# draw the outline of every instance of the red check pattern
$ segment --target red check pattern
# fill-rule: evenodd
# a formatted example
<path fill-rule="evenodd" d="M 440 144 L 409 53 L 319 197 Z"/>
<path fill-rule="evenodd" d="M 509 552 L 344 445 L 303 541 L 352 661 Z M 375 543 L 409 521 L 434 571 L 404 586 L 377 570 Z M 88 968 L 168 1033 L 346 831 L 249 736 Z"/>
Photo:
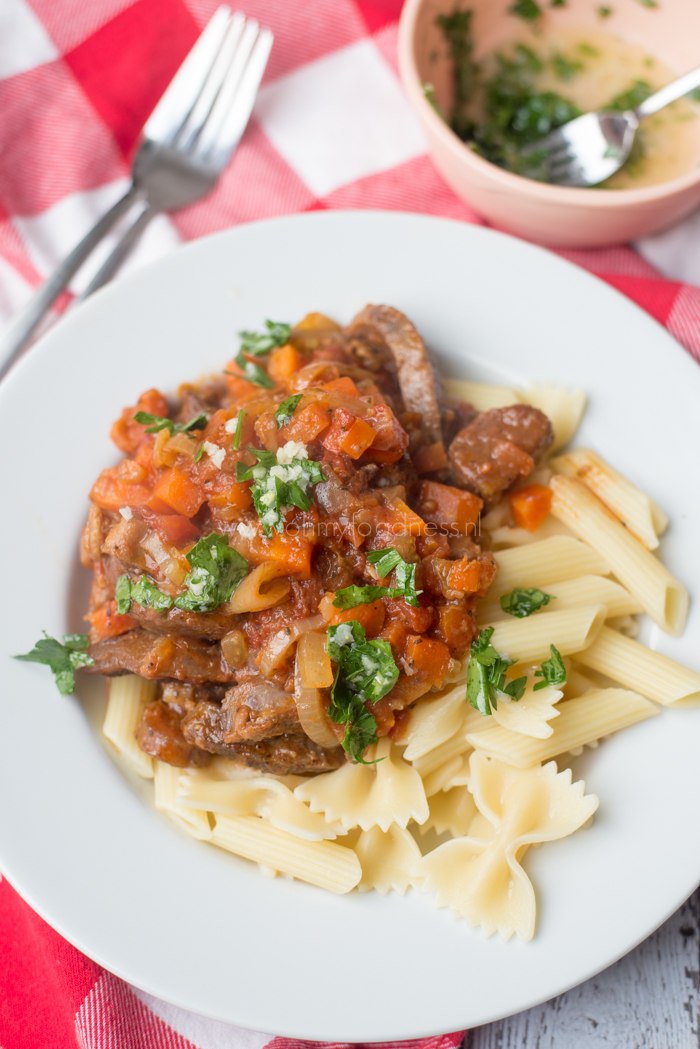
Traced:
<path fill-rule="evenodd" d="M 39 284 L 123 189 L 139 130 L 219 0 L 4 0 L 3 29 L 0 41 L 0 327 L 7 323 Z M 148 245 L 139 252 L 142 260 L 171 249 L 176 243 L 257 218 L 323 208 L 371 208 L 416 211 L 476 223 L 484 221 L 449 190 L 432 165 L 396 77 L 396 36 L 401 0 L 246 0 L 245 11 L 273 29 L 276 40 L 256 111 L 230 167 L 208 198 L 156 223 Z M 0 885 L 0 1042 L 1 1049 L 104 1049 L 240 1049 L 303 1049 L 308 1043 L 253 1034 L 187 1014 L 147 997 L 80 954 L 39 918 L 4 880 Z M 648 311 L 700 361 L 700 288 L 663 279 L 633 248 L 624 247 L 559 253 L 600 276 Z M 409 1049 L 452 1049 L 461 1042 L 463 1032 L 402 1044 Z M 306 98 L 314 120 L 300 105 L 290 118 L 278 119 L 288 97 Z M 339 148 L 331 133 L 339 126 L 344 136 Z"/>

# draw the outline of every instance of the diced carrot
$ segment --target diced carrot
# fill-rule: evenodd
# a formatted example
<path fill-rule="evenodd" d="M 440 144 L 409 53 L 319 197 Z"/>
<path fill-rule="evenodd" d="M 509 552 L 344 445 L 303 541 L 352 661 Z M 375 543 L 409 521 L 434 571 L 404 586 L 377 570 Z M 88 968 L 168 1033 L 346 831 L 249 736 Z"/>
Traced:
<path fill-rule="evenodd" d="M 236 482 L 229 478 L 225 478 L 228 483 L 216 483 L 226 475 L 220 475 L 214 482 L 213 491 L 208 492 L 207 499 L 209 505 L 216 509 L 231 508 L 241 513 L 251 507 L 253 503 L 249 484 Z"/>
<path fill-rule="evenodd" d="M 408 446 L 409 440 L 408 436 L 390 408 L 384 404 L 372 406 L 365 416 L 365 421 L 371 425 L 376 433 L 373 443 L 367 454 L 367 458 L 376 463 L 387 464 L 393 463 L 401 459 Z"/>
<path fill-rule="evenodd" d="M 341 395 L 359 398 L 360 392 L 353 380 L 349 377 L 345 376 L 323 384 L 322 389 L 331 391 Z"/>
<path fill-rule="evenodd" d="M 203 429 L 203 437 L 205 440 L 209 439 L 222 427 L 223 427 L 228 417 L 228 413 L 223 409 L 219 409 L 214 412 L 209 421 Z"/>
<path fill-rule="evenodd" d="M 413 456 L 413 463 L 416 470 L 419 475 L 436 472 L 445 468 L 449 465 L 443 442 L 439 441 L 423 449 Z"/>
<path fill-rule="evenodd" d="M 100 641 L 123 634 L 137 627 L 137 622 L 128 614 L 118 615 L 116 611 L 117 603 L 113 600 L 97 609 L 85 618 L 91 623 L 90 641 L 94 644 Z"/>
<path fill-rule="evenodd" d="M 259 531 L 247 544 L 247 556 L 253 564 L 258 564 L 268 561 L 277 561 L 283 569 L 285 574 L 301 579 L 308 579 L 311 575 L 311 557 L 313 549 L 313 544 L 303 537 L 274 532 L 271 538 L 267 540 Z"/>
<path fill-rule="evenodd" d="M 434 629 L 448 646 L 453 656 L 461 660 L 468 650 L 476 631 L 475 614 L 459 602 L 440 605 L 438 609 L 438 621 Z"/>
<path fill-rule="evenodd" d="M 136 406 L 125 408 L 122 412 L 120 419 L 115 422 L 111 431 L 111 438 L 121 451 L 134 456 L 144 439 L 146 426 L 135 421 L 134 416 L 139 410 L 163 417 L 168 417 L 168 403 L 157 389 L 153 388 L 140 395 Z"/>
<path fill-rule="evenodd" d="M 415 503 L 418 513 L 426 520 L 436 525 L 452 529 L 452 533 L 467 535 L 475 530 L 484 502 L 472 493 L 433 481 L 421 481 L 416 492 Z"/>
<path fill-rule="evenodd" d="M 343 330 L 336 322 L 324 315 L 318 312 L 313 312 L 306 315 L 299 323 L 294 326 L 294 330 L 309 331 L 332 331 L 339 332 Z"/>
<path fill-rule="evenodd" d="M 278 439 L 282 444 L 290 440 L 302 441 L 304 443 L 308 443 L 317 437 L 331 425 L 331 414 L 327 402 L 317 401 L 298 411 L 290 421 L 277 432 Z"/>
<path fill-rule="evenodd" d="M 371 603 L 363 604 L 344 610 L 333 608 L 333 613 L 328 625 L 337 625 L 344 622 L 357 621 L 364 627 L 367 637 L 376 637 L 382 630 L 385 620 L 385 609 L 381 599 Z"/>
<path fill-rule="evenodd" d="M 362 419 L 357 418 L 340 441 L 340 450 L 346 453 L 353 459 L 358 459 L 372 444 L 376 436 L 376 431 L 367 423 Z"/>
<path fill-rule="evenodd" d="M 346 408 L 340 407 L 333 410 L 332 417 L 332 424 L 330 429 L 323 439 L 323 445 L 328 451 L 336 454 L 340 453 L 342 447 L 342 443 L 356 420 L 356 416 Z"/>
<path fill-rule="evenodd" d="M 415 513 L 401 499 L 394 499 L 391 505 L 379 508 L 376 513 L 378 531 L 390 531 L 392 536 L 407 535 L 419 536 L 427 534 L 428 529 L 425 521 Z"/>
<path fill-rule="evenodd" d="M 282 383 L 291 375 L 300 369 L 305 362 L 300 352 L 288 343 L 273 350 L 268 359 L 267 369 L 269 377 L 276 383 Z"/>
<path fill-rule="evenodd" d="M 200 532 L 188 518 L 178 514 L 169 514 L 165 515 L 154 515 L 153 519 L 149 522 L 165 541 L 178 546 L 197 538 Z"/>
<path fill-rule="evenodd" d="M 544 485 L 533 484 L 513 492 L 508 496 L 513 518 L 518 526 L 530 532 L 535 532 L 543 522 L 549 513 L 552 499 L 552 490 Z"/>
<path fill-rule="evenodd" d="M 447 579 L 450 588 L 465 593 L 476 593 L 481 587 L 481 562 L 465 556 L 461 560 L 454 562 L 453 566 L 449 571 Z"/>
<path fill-rule="evenodd" d="M 205 494 L 201 486 L 194 481 L 186 474 L 174 466 L 166 471 L 156 483 L 153 493 L 174 509 L 177 513 L 189 518 L 193 516 L 198 511 L 205 499 Z"/>
<path fill-rule="evenodd" d="M 260 388 L 242 377 L 242 371 L 234 359 L 227 363 L 224 373 L 227 389 L 234 401 L 242 400 L 251 396 L 259 394 Z"/>
<path fill-rule="evenodd" d="M 132 484 L 120 479 L 118 472 L 119 467 L 111 467 L 102 471 L 91 491 L 90 499 L 103 509 L 117 511 L 123 507 L 137 507 L 148 501 L 152 494 L 150 488 L 140 484 Z"/>
<path fill-rule="evenodd" d="M 383 640 L 389 641 L 395 660 L 403 656 L 408 631 L 406 625 L 401 619 L 395 618 L 390 618 L 386 622 L 379 636 Z"/>
<path fill-rule="evenodd" d="M 451 663 L 451 658 L 447 645 L 440 641 L 418 635 L 409 635 L 407 639 L 404 654 L 404 661 L 412 672 L 411 677 L 420 675 L 423 680 L 429 682 L 430 687 L 441 686 Z"/>

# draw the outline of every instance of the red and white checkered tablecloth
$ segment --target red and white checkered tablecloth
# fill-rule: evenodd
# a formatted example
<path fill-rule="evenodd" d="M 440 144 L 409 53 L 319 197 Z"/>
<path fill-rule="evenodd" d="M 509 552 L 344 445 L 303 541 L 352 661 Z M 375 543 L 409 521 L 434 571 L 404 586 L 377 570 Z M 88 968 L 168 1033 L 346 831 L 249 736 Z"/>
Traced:
<path fill-rule="evenodd" d="M 142 125 L 219 0 L 0 0 L 0 331 L 96 220 L 128 186 L 129 160 Z M 245 12 L 274 30 L 275 44 L 252 120 L 233 161 L 211 196 L 152 224 L 127 269 L 171 251 L 179 242 L 257 218 L 323 208 L 371 208 L 416 211 L 477 223 L 484 221 L 448 189 L 428 159 L 421 132 L 403 95 L 396 69 L 396 36 L 401 0 L 245 0 Z M 245 1031 L 199 1017 L 145 995 L 84 957 L 34 914 L 5 880 L 0 885 L 0 1049 L 176 1049 L 295 1049 L 305 1043 Z M 696 215 L 672 231 L 638 245 L 560 253 L 597 274 L 644 307 L 700 361 L 700 289 L 682 280 L 700 281 L 700 223 Z M 63 310 L 88 282 L 113 241 L 80 274 L 57 307 Z M 423 1049 L 450 1049 L 460 1043 L 463 1032 L 403 1045 Z"/>

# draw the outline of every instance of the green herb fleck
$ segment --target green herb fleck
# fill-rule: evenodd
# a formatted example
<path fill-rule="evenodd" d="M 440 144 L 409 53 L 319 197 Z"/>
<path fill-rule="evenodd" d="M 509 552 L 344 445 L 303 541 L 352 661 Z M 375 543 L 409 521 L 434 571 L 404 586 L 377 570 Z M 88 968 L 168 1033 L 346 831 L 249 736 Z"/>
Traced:
<path fill-rule="evenodd" d="M 241 350 L 253 356 L 262 356 L 268 353 L 273 349 L 284 345 L 288 342 L 291 332 L 291 325 L 284 323 L 265 320 L 265 326 L 267 330 L 261 333 L 242 331 L 238 333 L 241 339 Z"/>
<path fill-rule="evenodd" d="M 431 83 L 423 83 L 422 88 L 424 96 L 435 111 L 444 121 L 445 119 L 445 115 L 436 99 L 434 85 Z"/>
<path fill-rule="evenodd" d="M 658 8 L 658 3 L 654 0 L 637 0 L 641 5 L 650 8 Z"/>
<path fill-rule="evenodd" d="M 175 599 L 175 606 L 185 610 L 197 612 L 209 612 L 222 603 L 228 601 L 235 589 L 248 572 L 249 562 L 228 544 L 228 537 L 212 532 L 209 536 L 199 539 L 196 545 L 185 555 L 192 570 L 185 579 L 186 592 Z"/>
<path fill-rule="evenodd" d="M 402 598 L 412 607 L 419 607 L 418 595 L 423 591 L 416 589 L 416 565 L 405 562 L 397 550 L 393 548 L 371 551 L 367 556 L 367 560 L 374 565 L 383 580 L 395 569 L 396 587 L 370 585 L 362 587 L 353 585 L 339 590 L 333 602 L 334 606 L 343 609 L 353 608 L 361 604 L 370 603 L 382 597 Z"/>
<path fill-rule="evenodd" d="M 303 395 L 302 393 L 291 396 L 280 404 L 275 413 L 275 417 L 278 429 L 291 422 L 297 407 Z"/>
<path fill-rule="evenodd" d="M 171 437 L 177 433 L 186 433 L 188 437 L 194 439 L 194 435 L 189 431 L 205 428 L 207 421 L 207 413 L 201 413 L 186 424 L 174 423 L 169 419 L 139 410 L 134 416 L 135 421 L 146 426 L 146 433 L 155 433 L 167 428 Z"/>
<path fill-rule="evenodd" d="M 507 10 L 512 14 L 527 22 L 531 23 L 537 20 L 541 16 L 542 12 L 538 4 L 533 0 L 518 0 Z"/>
<path fill-rule="evenodd" d="M 39 640 L 31 651 L 25 654 L 15 656 L 16 659 L 48 665 L 53 673 L 60 694 L 64 696 L 74 692 L 75 684 L 74 671 L 80 667 L 94 665 L 95 661 L 86 651 L 89 644 L 87 634 L 75 634 L 63 635 L 63 644 L 43 631 L 45 637 Z"/>
<path fill-rule="evenodd" d="M 495 628 L 491 627 L 481 631 L 477 639 L 471 644 L 467 683 L 467 698 L 475 709 L 479 710 L 482 715 L 489 716 L 497 706 L 497 693 L 501 692 L 516 701 L 520 699 L 524 692 L 527 680 L 525 676 L 506 682 L 505 671 L 515 662 L 500 655 L 492 645 L 490 640 Z"/>
<path fill-rule="evenodd" d="M 647 99 L 654 92 L 651 86 L 648 82 L 641 80 L 635 80 L 630 88 L 614 97 L 607 105 L 604 109 L 623 112 L 634 109 Z"/>
<path fill-rule="evenodd" d="M 235 361 L 241 370 L 242 376 L 235 377 L 241 377 L 254 384 L 267 389 L 273 388 L 275 384 L 262 367 L 253 361 L 248 360 L 245 355 L 243 349 L 235 356 Z M 235 374 L 226 371 L 225 374 Z"/>
<path fill-rule="evenodd" d="M 555 76 L 562 81 L 568 82 L 574 79 L 583 68 L 583 64 L 577 61 L 572 61 L 564 55 L 560 53 L 555 53 L 551 59 L 551 63 Z"/>
<path fill-rule="evenodd" d="M 130 611 L 132 602 L 135 602 L 144 608 L 152 607 L 158 610 L 169 610 L 173 605 L 173 599 L 161 591 L 154 582 L 144 575 L 134 584 L 127 575 L 121 575 L 117 581 L 115 588 L 115 595 L 117 602 L 117 614 L 124 614 Z"/>
<path fill-rule="evenodd" d="M 548 604 L 552 600 L 556 599 L 554 595 L 549 595 L 536 588 L 515 588 L 511 592 L 501 596 L 500 603 L 502 610 L 510 615 L 520 618 L 525 618 Z"/>
<path fill-rule="evenodd" d="M 567 7 L 566 0 L 550 0 L 550 7 L 557 8 L 562 8 Z"/>
<path fill-rule="evenodd" d="M 567 677 L 566 670 L 561 655 L 554 645 L 550 645 L 551 658 L 547 660 L 543 661 L 541 670 L 535 672 L 535 676 L 544 678 L 533 686 L 533 691 L 540 690 L 548 686 L 555 687 L 566 683 Z"/>
<path fill-rule="evenodd" d="M 204 452 L 204 446 L 203 443 L 197 452 L 194 458 L 194 462 L 197 463 L 202 459 Z"/>
<path fill-rule="evenodd" d="M 280 462 L 279 455 L 283 448 L 276 453 L 247 446 L 249 451 L 258 459 L 258 463 L 250 468 L 241 462 L 237 463 L 236 481 L 254 480 L 251 491 L 256 510 L 263 526 L 263 532 L 266 537 L 271 537 L 273 528 L 280 532 L 284 530 L 284 510 L 295 506 L 302 510 L 310 509 L 312 501 L 308 493 L 310 487 L 326 479 L 319 463 L 300 456 Z"/>
<path fill-rule="evenodd" d="M 367 709 L 364 703 L 376 703 L 392 689 L 400 675 L 388 642 L 374 639 L 368 641 L 363 627 L 356 620 L 328 628 L 327 651 L 337 667 L 327 715 L 336 723 L 346 725 L 343 747 L 354 762 L 364 763 L 363 755 L 366 748 L 377 741 L 375 717 Z"/>
<path fill-rule="evenodd" d="M 472 57 L 474 46 L 471 30 L 472 11 L 456 11 L 449 15 L 439 15 L 435 21 L 441 29 L 449 45 L 453 63 L 454 107 L 450 124 L 457 134 L 465 140 L 470 139 L 474 128 L 473 122 L 465 112 L 465 108 L 475 95 L 480 69 Z"/>
<path fill-rule="evenodd" d="M 237 451 L 239 448 L 242 431 L 243 423 L 246 415 L 245 411 L 241 409 L 238 414 L 236 422 L 236 427 L 232 444 L 233 449 Z"/>
<path fill-rule="evenodd" d="M 611 16 L 614 10 L 608 6 L 602 5 L 597 8 L 597 14 L 601 19 L 605 19 Z"/>
<path fill-rule="evenodd" d="M 700 102 L 700 87 L 698 87 L 689 92 L 685 97 L 690 101 L 695 102 Z"/>

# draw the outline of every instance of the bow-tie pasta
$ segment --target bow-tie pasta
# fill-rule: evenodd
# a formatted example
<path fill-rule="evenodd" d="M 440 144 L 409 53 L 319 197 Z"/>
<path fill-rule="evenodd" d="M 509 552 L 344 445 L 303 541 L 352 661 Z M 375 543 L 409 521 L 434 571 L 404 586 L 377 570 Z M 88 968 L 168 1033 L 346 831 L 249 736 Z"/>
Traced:
<path fill-rule="evenodd" d="M 416 863 L 413 874 L 422 880 L 421 890 L 437 893 L 437 906 L 445 906 L 472 925 L 480 925 L 488 937 L 497 930 L 506 941 L 515 933 L 526 942 L 534 935 L 536 906 L 533 886 L 518 860 L 526 846 L 563 837 L 580 828 L 599 806 L 595 795 L 584 796 L 584 782 L 571 784 L 571 770 L 558 773 L 554 761 L 542 767 L 517 769 L 476 751 L 471 758 L 471 787 L 477 808 L 496 830 L 491 842 L 468 837 L 455 839 L 440 846 Z"/>
<path fill-rule="evenodd" d="M 362 868 L 362 878 L 358 886 L 359 892 L 366 892 L 374 889 L 385 896 L 391 889 L 402 896 L 410 885 L 416 884 L 411 874 L 421 854 L 418 846 L 409 831 L 393 823 L 386 832 L 376 826 L 367 831 L 362 831 L 354 847 Z"/>

